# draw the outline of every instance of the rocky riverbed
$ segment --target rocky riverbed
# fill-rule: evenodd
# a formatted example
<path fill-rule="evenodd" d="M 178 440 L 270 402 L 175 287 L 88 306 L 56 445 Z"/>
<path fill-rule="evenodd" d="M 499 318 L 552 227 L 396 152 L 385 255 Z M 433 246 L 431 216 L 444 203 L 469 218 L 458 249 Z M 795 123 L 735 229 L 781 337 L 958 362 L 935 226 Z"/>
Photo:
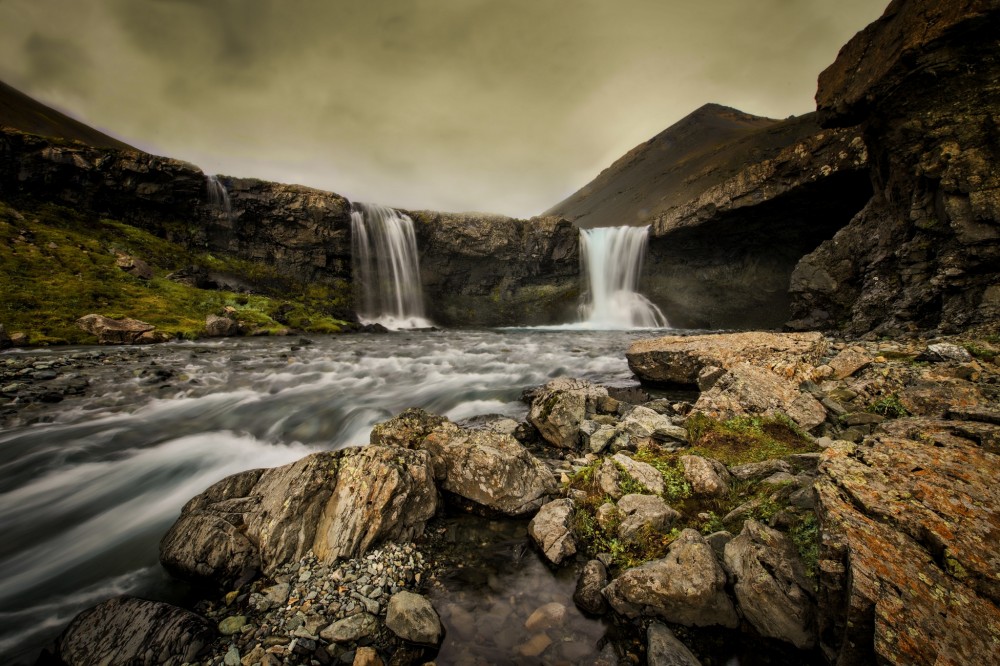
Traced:
<path fill-rule="evenodd" d="M 78 618 L 57 642 L 56 652 L 68 663 L 85 663 L 100 651 L 157 650 L 163 663 L 241 664 L 414 663 L 720 663 L 737 654 L 742 663 L 976 663 L 994 654 L 1000 631 L 991 540 L 999 531 L 995 473 L 1000 432 L 998 346 L 995 337 L 842 342 L 816 334 L 746 333 L 637 340 L 628 351 L 629 366 L 643 380 L 698 388 L 689 399 L 660 398 L 580 379 L 557 379 L 523 394 L 529 408 L 525 420 L 496 417 L 461 424 L 422 410 L 409 410 L 374 427 L 369 447 L 314 454 L 287 466 L 231 475 L 191 500 L 161 543 L 161 560 L 174 574 L 208 587 L 192 612 L 160 604 L 148 616 L 180 616 L 134 629 L 142 641 L 118 642 L 123 600 L 112 601 Z M 529 575 L 532 595 L 503 575 L 523 568 L 525 530 L 533 543 L 531 555 L 559 585 Z M 472 512 L 473 529 L 453 523 L 455 512 Z M 498 543 L 505 554 L 500 565 L 483 567 Z"/>

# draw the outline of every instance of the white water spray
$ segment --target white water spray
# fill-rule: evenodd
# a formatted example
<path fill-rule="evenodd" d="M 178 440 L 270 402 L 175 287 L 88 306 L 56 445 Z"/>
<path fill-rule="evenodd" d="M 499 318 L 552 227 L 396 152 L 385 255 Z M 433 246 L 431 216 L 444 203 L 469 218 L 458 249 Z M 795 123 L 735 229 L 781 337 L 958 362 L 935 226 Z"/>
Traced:
<path fill-rule="evenodd" d="M 669 326 L 665 316 L 658 307 L 638 292 L 638 284 L 647 243 L 649 227 L 621 226 L 581 230 L 581 258 L 583 271 L 589 282 L 588 300 L 581 305 L 580 312 L 584 327 L 598 329 L 665 328 Z"/>
<path fill-rule="evenodd" d="M 206 175 L 206 186 L 209 205 L 223 214 L 226 219 L 231 219 L 232 215 L 231 201 L 227 189 L 215 175 Z"/>
<path fill-rule="evenodd" d="M 363 323 L 378 323 L 390 329 L 433 327 L 433 325 L 425 316 L 414 227 L 410 217 L 391 208 L 377 205 L 354 203 L 351 211 L 354 271 L 355 279 L 360 286 L 359 313 Z"/>

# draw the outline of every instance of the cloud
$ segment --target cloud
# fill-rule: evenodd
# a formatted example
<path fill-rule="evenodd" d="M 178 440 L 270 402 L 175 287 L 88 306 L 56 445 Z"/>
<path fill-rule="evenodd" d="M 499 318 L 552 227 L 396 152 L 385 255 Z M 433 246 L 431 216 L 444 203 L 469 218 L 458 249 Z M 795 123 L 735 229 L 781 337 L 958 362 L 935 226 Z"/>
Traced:
<path fill-rule="evenodd" d="M 93 0 L 5 0 L 0 7 L 0 78 L 144 148 L 199 163 L 209 171 L 304 182 L 355 198 L 405 207 L 493 211 L 526 216 L 544 210 L 580 186 L 622 154 L 709 100 L 738 107 L 748 112 L 779 117 L 810 110 L 817 76 L 847 39 L 881 12 L 868 0 L 845 0 L 837 4 L 786 0 L 718 0 L 697 5 L 679 0 L 504 0 L 399 0 L 365 4 L 343 0 L 212 0 Z"/>

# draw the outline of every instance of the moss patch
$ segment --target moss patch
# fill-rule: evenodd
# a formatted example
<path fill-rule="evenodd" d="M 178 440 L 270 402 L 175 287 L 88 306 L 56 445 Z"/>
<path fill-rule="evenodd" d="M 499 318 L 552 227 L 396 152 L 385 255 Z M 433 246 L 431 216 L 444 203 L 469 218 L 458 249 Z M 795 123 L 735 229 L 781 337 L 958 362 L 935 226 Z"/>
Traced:
<path fill-rule="evenodd" d="M 697 412 L 688 419 L 686 425 L 692 454 L 712 458 L 730 466 L 779 458 L 792 454 L 816 451 L 809 439 L 793 421 L 781 415 L 769 416 L 746 416 L 720 421 Z"/>
<path fill-rule="evenodd" d="M 22 212 L 0 202 L 0 320 L 10 332 L 23 330 L 33 344 L 94 342 L 93 338 L 74 326 L 75 319 L 92 312 L 111 317 L 129 317 L 146 321 L 173 336 L 192 338 L 202 333 L 206 315 L 221 314 L 228 305 L 246 330 L 270 334 L 290 327 L 313 333 L 337 333 L 345 323 L 334 318 L 329 312 L 346 304 L 349 291 L 346 284 L 299 285 L 286 280 L 271 266 L 199 253 L 120 222 L 86 217 L 66 208 L 49 205 Z M 244 294 L 195 288 L 166 280 L 166 274 L 190 265 L 231 274 L 251 285 L 272 282 L 283 286 L 281 294 Z M 116 267 L 117 254 L 128 254 L 149 263 L 153 269 L 153 279 L 141 280 Z"/>

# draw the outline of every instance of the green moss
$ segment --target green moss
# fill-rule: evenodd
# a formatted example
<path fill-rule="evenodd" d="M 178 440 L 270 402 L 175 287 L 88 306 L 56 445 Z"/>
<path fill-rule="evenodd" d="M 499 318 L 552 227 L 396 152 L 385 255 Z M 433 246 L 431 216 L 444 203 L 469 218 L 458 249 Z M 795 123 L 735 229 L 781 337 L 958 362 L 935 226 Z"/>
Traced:
<path fill-rule="evenodd" d="M 659 471 L 664 480 L 665 488 L 663 498 L 669 503 L 674 503 L 682 501 L 690 497 L 691 493 L 691 487 L 684 475 L 683 467 L 679 459 L 679 454 L 655 446 L 641 447 L 634 455 L 634 459 L 651 465 Z"/>
<path fill-rule="evenodd" d="M 983 360 L 991 362 L 995 361 L 998 355 L 998 352 L 994 350 L 975 343 L 968 343 L 963 346 L 973 357 Z"/>
<path fill-rule="evenodd" d="M 783 415 L 765 416 L 747 416 L 721 421 L 697 412 L 688 418 L 686 425 L 691 446 L 690 453 L 718 460 L 729 466 L 780 458 L 791 454 L 815 451 L 814 445 L 795 423 Z"/>
<path fill-rule="evenodd" d="M 345 283 L 297 285 L 280 276 L 274 267 L 230 258 L 223 259 L 191 251 L 182 246 L 120 222 L 87 217 L 69 209 L 47 205 L 22 213 L 0 202 L 0 264 L 4 273 L 0 285 L 0 322 L 10 331 L 24 331 L 32 344 L 77 343 L 93 342 L 93 338 L 77 328 L 74 321 L 88 312 L 143 320 L 176 337 L 193 338 L 202 333 L 206 315 L 221 314 L 226 304 L 237 308 L 236 316 L 247 329 L 271 334 L 290 326 L 312 333 L 338 333 L 345 324 L 328 314 L 347 303 L 349 291 Z M 274 295 L 242 295 L 187 286 L 165 279 L 170 272 L 192 265 L 223 271 L 251 284 L 280 284 L 282 299 Z M 146 282 L 121 270 L 115 263 L 118 254 L 130 254 L 150 264 L 155 276 Z M 278 311 L 295 312 L 295 322 L 283 324 L 275 319 Z"/>
<path fill-rule="evenodd" d="M 788 534 L 799 553 L 807 576 L 813 579 L 817 577 L 818 569 L 819 545 L 819 527 L 816 515 L 812 512 L 808 512 L 794 525 L 790 529 Z"/>

